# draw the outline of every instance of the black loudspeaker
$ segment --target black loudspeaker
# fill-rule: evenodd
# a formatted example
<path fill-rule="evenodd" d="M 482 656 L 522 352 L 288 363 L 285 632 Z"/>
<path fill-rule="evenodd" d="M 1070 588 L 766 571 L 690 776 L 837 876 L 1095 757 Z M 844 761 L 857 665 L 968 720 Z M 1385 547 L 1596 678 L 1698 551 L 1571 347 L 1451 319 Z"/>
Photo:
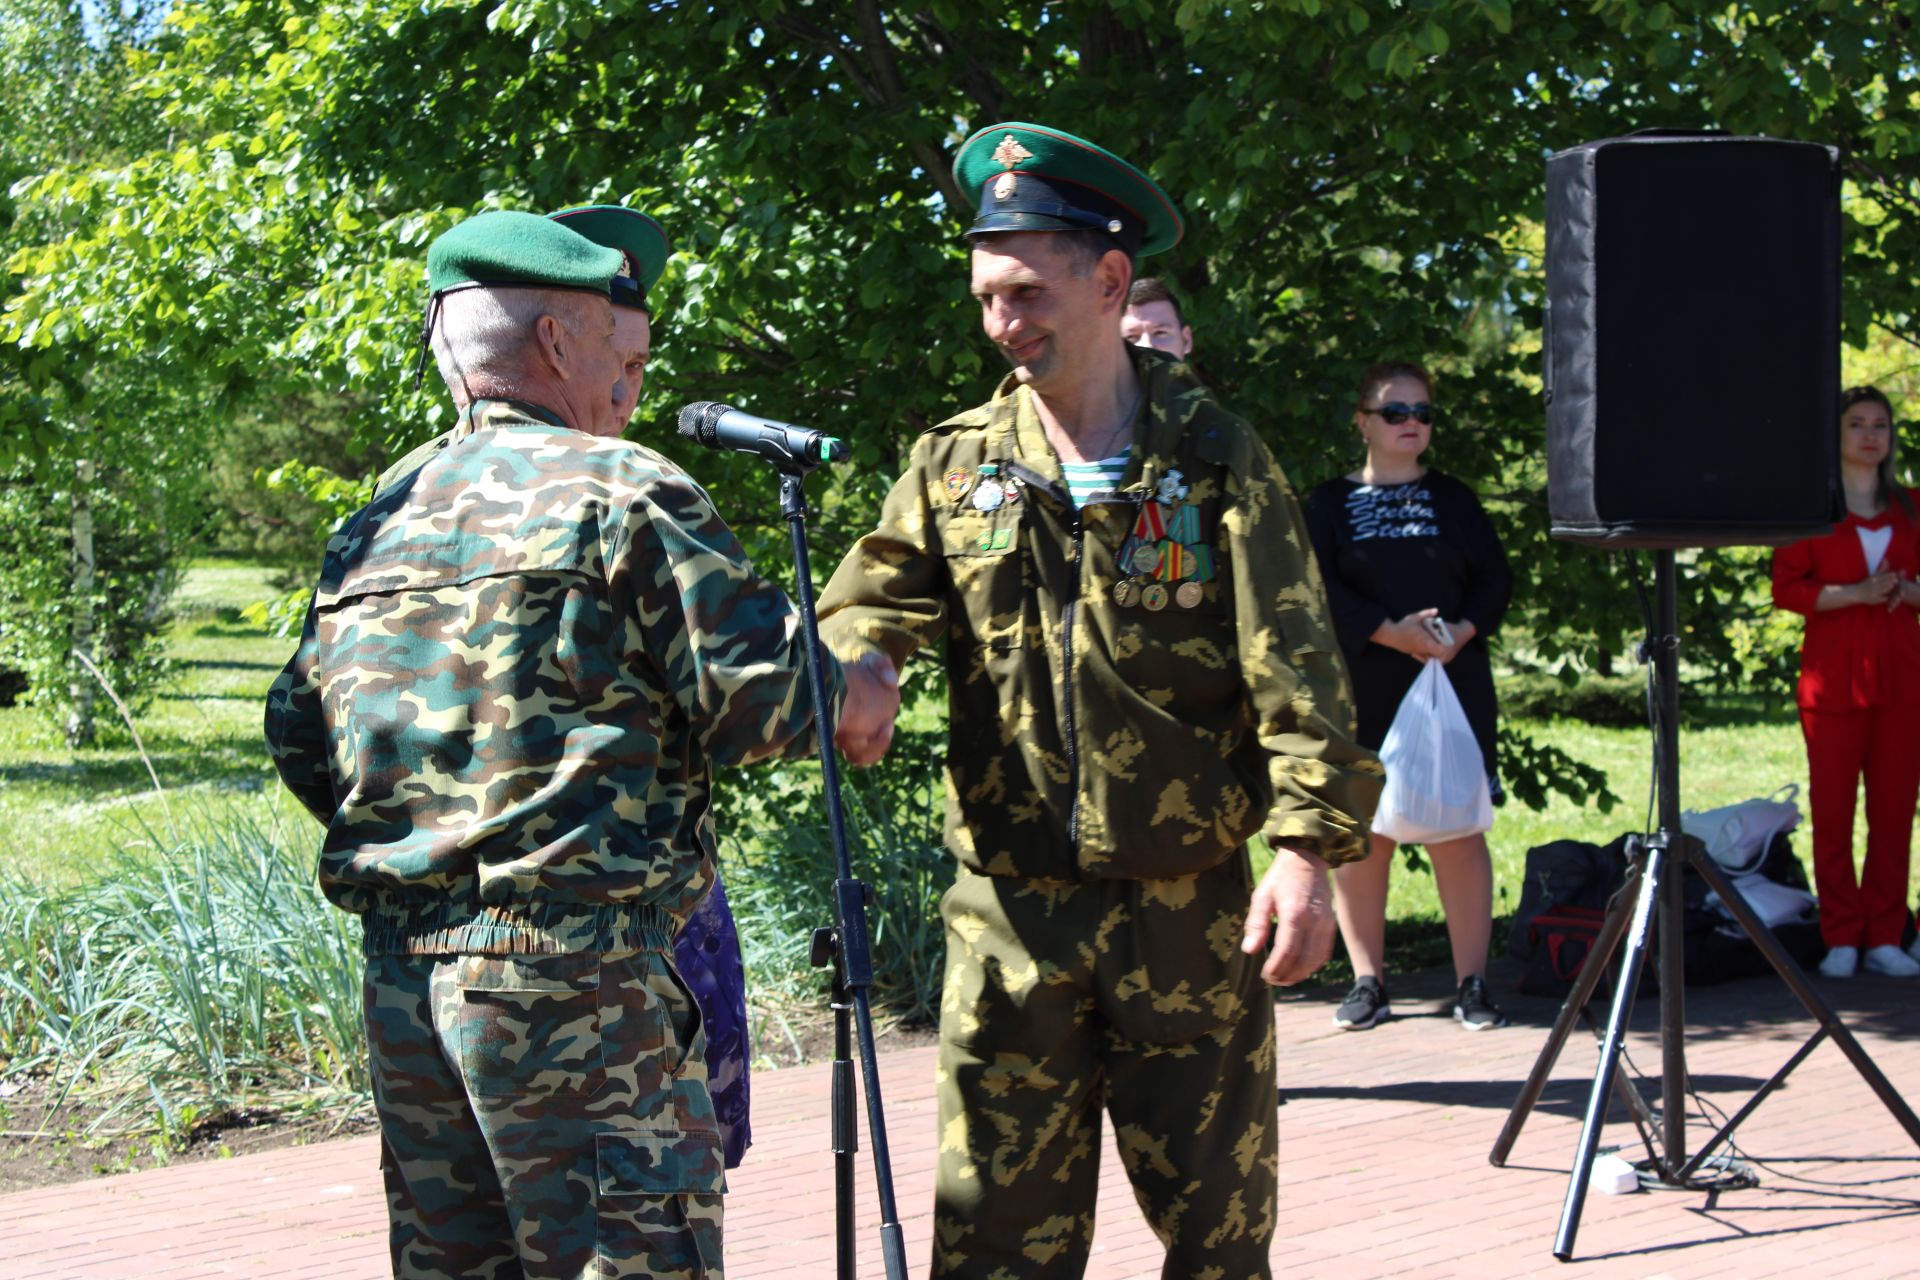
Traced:
<path fill-rule="evenodd" d="M 1591 143 L 1552 155 L 1547 167 L 1545 385 L 1548 414 L 1549 504 L 1553 536 L 1606 546 L 1655 548 L 1784 543 L 1825 533 L 1845 512 L 1839 484 L 1839 152 L 1832 147 L 1758 137 L 1649 133 Z"/>

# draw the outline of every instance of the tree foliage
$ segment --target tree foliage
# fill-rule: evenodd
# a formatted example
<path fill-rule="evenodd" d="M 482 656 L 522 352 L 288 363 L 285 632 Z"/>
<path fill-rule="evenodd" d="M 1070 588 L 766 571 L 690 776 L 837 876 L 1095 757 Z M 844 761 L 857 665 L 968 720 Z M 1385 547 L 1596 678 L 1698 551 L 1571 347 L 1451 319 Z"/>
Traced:
<path fill-rule="evenodd" d="M 1144 265 L 1182 290 L 1199 337 L 1198 364 L 1229 404 L 1252 418 L 1302 486 L 1352 466 L 1351 387 L 1362 366 L 1386 354 L 1426 358 L 1446 409 L 1434 456 L 1486 494 L 1522 576 L 1515 618 L 1540 662 L 1618 651 L 1639 628 L 1629 562 L 1547 539 L 1537 385 L 1543 159 L 1554 149 L 1647 126 L 1716 128 L 1833 143 L 1846 153 L 1846 338 L 1920 346 L 1914 273 L 1920 258 L 1920 114 L 1913 94 L 1912 0 L 1510 3 L 1506 0 L 1063 0 L 1049 5 L 861 0 L 743 0 L 725 5 L 624 0 L 225 0 L 177 5 L 128 67 L 155 128 L 111 163 L 68 163 L 17 189 L 61 229 L 16 251 L 4 329 L 16 366 L 79 347 L 157 364 L 217 403 L 294 394 L 327 396 L 362 444 L 408 444 L 447 423 L 441 395 L 409 385 L 426 243 L 473 210 L 618 199 L 661 216 L 678 247 L 657 295 L 656 358 L 635 435 L 660 439 L 680 402 L 716 398 L 828 428 L 853 442 L 856 462 L 821 491 L 823 560 L 867 522 L 916 431 L 983 396 L 999 371 L 966 295 L 961 206 L 947 169 L 956 141 L 996 118 L 1054 121 L 1142 160 L 1187 210 L 1185 244 Z M 1752 553 L 1703 553 L 1683 565 L 1688 658 L 1733 681 L 1754 657 L 1735 640 L 1761 611 Z M 779 556 L 774 487 L 749 462 L 693 460 L 756 550 Z"/>
<path fill-rule="evenodd" d="M 160 653 L 164 607 L 190 528 L 205 439 L 204 386 L 193 371 L 169 368 L 164 349 L 132 347 L 121 335 L 77 329 L 57 305 L 42 314 L 33 339 L 0 344 L 0 662 L 26 675 L 35 701 L 60 720 L 73 746 L 93 741 L 95 703 L 102 677 L 133 705 L 146 700 L 164 669 Z M 126 97 L 141 73 L 134 55 L 155 42 L 157 7 L 140 0 L 104 7 L 61 0 L 0 0 L 0 177 L 9 193 L 0 204 L 0 246 L 14 270 L 0 286 L 10 308 L 32 302 L 38 282 L 19 274 L 45 247 L 92 235 L 102 205 L 32 196 L 38 173 L 88 174 L 129 154 L 146 154 L 166 138 L 156 118 Z M 108 279 L 69 282 L 72 292 L 109 308 L 116 305 Z"/>

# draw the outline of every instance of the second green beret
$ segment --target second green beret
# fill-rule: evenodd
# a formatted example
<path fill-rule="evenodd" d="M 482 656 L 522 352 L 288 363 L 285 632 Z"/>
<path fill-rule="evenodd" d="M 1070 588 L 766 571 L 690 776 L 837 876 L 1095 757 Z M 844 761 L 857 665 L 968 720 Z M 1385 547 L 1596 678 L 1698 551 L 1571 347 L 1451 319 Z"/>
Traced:
<path fill-rule="evenodd" d="M 625 263 L 612 282 L 613 303 L 647 310 L 647 293 L 662 274 L 671 246 L 659 221 L 637 210 L 618 205 L 589 205 L 563 209 L 548 216 L 595 243 L 619 250 Z"/>

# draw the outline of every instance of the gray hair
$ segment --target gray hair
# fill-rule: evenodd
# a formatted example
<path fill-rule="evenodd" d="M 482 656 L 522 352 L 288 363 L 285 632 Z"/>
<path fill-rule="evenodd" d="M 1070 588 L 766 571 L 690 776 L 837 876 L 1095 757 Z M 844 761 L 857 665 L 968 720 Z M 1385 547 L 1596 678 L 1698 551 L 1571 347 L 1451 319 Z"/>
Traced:
<path fill-rule="evenodd" d="M 570 334 L 580 333 L 592 296 L 578 291 L 521 287 L 493 288 L 464 288 L 442 296 L 431 345 L 441 377 L 457 403 L 465 404 L 473 399 L 514 395 L 520 388 L 527 370 L 526 358 L 536 322 L 543 315 L 553 315 Z"/>

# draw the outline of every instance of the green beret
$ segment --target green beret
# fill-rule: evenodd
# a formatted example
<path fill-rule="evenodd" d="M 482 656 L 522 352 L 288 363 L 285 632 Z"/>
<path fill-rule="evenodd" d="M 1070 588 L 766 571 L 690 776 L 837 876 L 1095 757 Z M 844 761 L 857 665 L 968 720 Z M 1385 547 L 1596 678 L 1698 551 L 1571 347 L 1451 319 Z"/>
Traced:
<path fill-rule="evenodd" d="M 646 310 L 648 292 L 662 274 L 671 246 L 660 223 L 645 213 L 618 205 L 591 205 L 567 208 L 551 214 L 551 218 L 597 244 L 621 251 L 624 265 L 611 283 L 613 303 Z"/>
<path fill-rule="evenodd" d="M 1185 231 L 1182 216 L 1168 195 L 1139 169 L 1097 145 L 1063 131 L 1029 123 L 1009 122 L 983 128 L 964 141 L 955 157 L 953 172 L 960 189 L 977 205 L 978 215 L 967 233 L 1096 229 L 1108 232 L 1122 249 L 1135 257 L 1160 252 L 1177 244 Z"/>
<path fill-rule="evenodd" d="M 526 212 L 494 211 L 470 217 L 439 236 L 428 249 L 428 287 L 434 296 L 463 288 L 495 286 L 539 287 L 583 290 L 610 296 L 610 281 L 623 269 L 624 259 L 617 250 L 600 245 L 547 218 Z"/>

